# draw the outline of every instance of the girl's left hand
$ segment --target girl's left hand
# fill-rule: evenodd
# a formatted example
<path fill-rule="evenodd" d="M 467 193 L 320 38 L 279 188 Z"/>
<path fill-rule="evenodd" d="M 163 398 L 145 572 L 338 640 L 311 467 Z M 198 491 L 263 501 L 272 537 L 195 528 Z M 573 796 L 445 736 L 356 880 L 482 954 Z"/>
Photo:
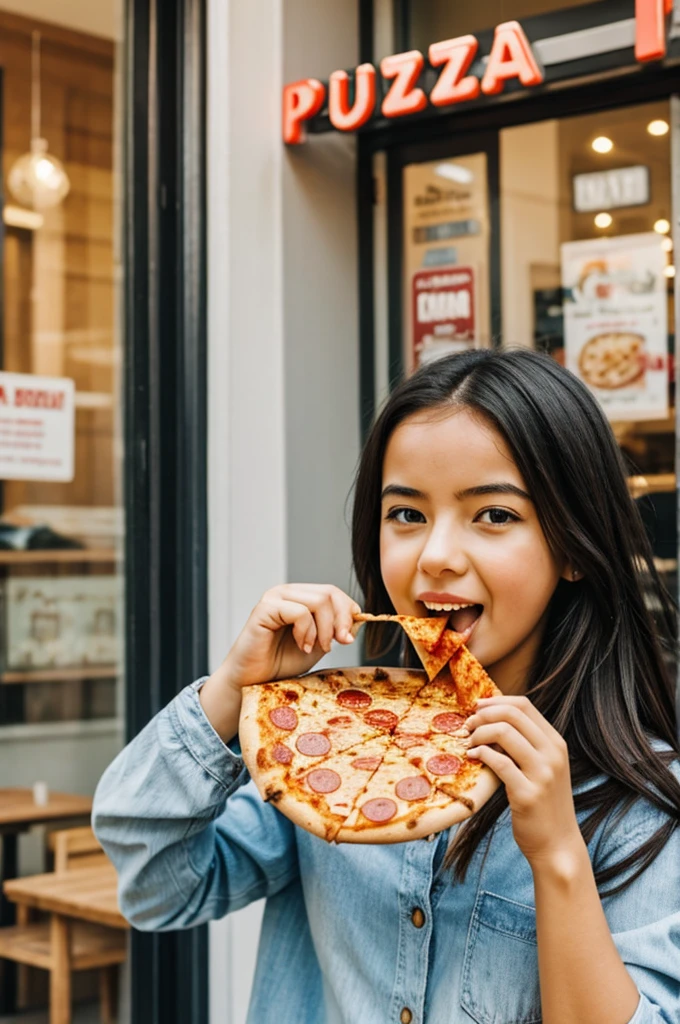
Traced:
<path fill-rule="evenodd" d="M 512 817 L 513 834 L 517 843 L 533 869 L 555 861 L 566 851 L 571 851 L 582 842 L 573 802 L 567 743 L 525 696 L 503 696 L 478 700 L 475 712 L 465 723 L 471 733 L 469 755 L 489 766 L 505 784 Z M 502 750 L 494 749 L 492 744 L 498 745 Z"/>

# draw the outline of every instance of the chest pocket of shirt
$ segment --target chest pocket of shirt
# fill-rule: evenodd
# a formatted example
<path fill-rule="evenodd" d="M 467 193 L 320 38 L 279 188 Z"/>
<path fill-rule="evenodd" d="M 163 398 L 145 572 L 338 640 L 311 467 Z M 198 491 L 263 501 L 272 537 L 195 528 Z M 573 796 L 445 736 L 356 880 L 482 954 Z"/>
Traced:
<path fill-rule="evenodd" d="M 506 899 L 489 892 L 482 891 L 478 895 L 471 921 L 466 945 L 461 990 L 461 1006 L 479 1024 L 538 1024 L 541 1020 L 535 911 L 532 907 Z"/>

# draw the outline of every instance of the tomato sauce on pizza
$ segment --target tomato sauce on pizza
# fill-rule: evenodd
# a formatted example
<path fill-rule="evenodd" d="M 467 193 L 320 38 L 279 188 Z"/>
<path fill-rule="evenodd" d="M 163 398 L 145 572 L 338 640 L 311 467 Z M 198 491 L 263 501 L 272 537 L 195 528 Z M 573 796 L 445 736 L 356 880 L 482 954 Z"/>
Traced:
<path fill-rule="evenodd" d="M 464 724 L 479 698 L 500 694 L 490 677 L 443 620 L 389 616 L 404 627 L 426 665 L 426 671 L 386 668 L 358 668 L 336 669 L 244 688 L 239 734 L 244 760 L 261 794 L 298 825 L 330 842 L 384 843 L 405 841 L 438 832 L 472 815 L 491 795 L 500 782 L 488 767 L 468 757 L 469 733 Z"/>

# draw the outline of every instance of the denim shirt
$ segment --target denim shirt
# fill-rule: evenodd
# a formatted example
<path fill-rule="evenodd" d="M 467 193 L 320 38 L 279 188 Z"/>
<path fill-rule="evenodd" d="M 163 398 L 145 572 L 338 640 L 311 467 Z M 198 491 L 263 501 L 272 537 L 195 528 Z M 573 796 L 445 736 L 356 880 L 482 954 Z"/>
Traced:
<path fill-rule="evenodd" d="M 260 798 L 238 752 L 238 741 L 226 746 L 212 728 L 198 699 L 202 679 L 182 691 L 118 756 L 102 777 L 95 796 L 93 818 L 95 832 L 118 871 L 120 908 L 132 925 L 145 931 L 190 927 L 267 898 L 248 1020 L 249 1024 L 386 1024 L 406 1019 L 418 1024 L 534 1024 L 541 1020 L 533 880 L 529 865 L 513 838 L 509 809 L 501 815 L 490 837 L 479 845 L 463 883 L 452 884 L 450 873 L 436 873 L 452 832 L 394 845 L 329 844 L 301 829 Z M 641 995 L 630 1024 L 680 1024 L 680 829 L 676 829 L 658 857 L 624 893 L 604 898 L 602 906 L 619 952 Z M 597 870 L 617 862 L 641 845 L 665 820 L 663 813 L 639 799 L 613 831 L 602 826 L 589 845 L 590 858 Z"/>

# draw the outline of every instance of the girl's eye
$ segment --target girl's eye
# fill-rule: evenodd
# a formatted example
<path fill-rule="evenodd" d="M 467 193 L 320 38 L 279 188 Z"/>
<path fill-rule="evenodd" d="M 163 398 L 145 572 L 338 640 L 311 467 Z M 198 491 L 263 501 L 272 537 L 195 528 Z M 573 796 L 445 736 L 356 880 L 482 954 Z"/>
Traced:
<path fill-rule="evenodd" d="M 518 521 L 519 517 L 515 514 L 503 508 L 495 507 L 484 510 L 478 514 L 477 521 L 484 522 L 490 525 L 506 525 L 512 522 Z M 485 520 L 481 517 L 487 517 Z"/>
<path fill-rule="evenodd" d="M 421 512 L 412 508 L 394 508 L 389 511 L 386 516 L 386 520 L 391 520 L 403 524 L 409 525 L 424 522 L 425 518 Z"/>

